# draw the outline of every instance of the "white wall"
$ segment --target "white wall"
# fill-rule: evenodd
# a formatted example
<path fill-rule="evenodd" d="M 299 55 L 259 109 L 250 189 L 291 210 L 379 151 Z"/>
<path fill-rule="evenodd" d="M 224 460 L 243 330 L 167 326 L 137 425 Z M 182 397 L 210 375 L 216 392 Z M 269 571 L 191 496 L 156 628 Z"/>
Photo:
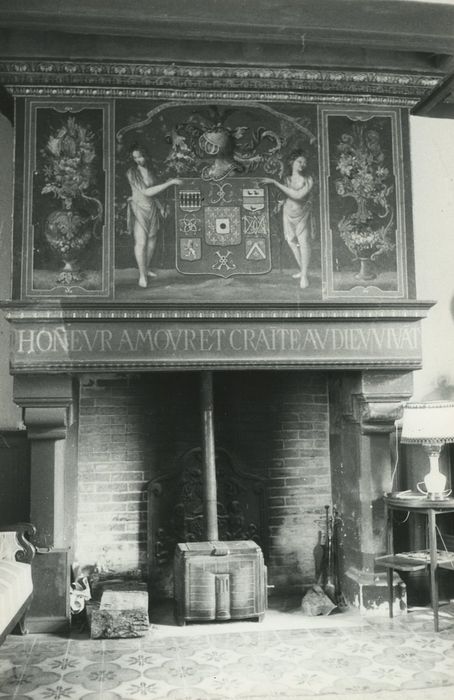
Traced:
<path fill-rule="evenodd" d="M 415 246 L 417 298 L 437 301 L 423 324 L 423 369 L 414 373 L 414 399 L 454 398 L 454 120 L 411 117 L 411 141 L 413 188 L 413 206 Z"/>

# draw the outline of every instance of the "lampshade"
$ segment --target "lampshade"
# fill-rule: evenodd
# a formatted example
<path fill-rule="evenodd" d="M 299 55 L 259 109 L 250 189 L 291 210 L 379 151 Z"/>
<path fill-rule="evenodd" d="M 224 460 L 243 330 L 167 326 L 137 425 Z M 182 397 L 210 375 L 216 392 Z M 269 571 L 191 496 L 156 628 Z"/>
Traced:
<path fill-rule="evenodd" d="M 440 445 L 454 441 L 454 402 L 450 401 L 432 401 L 434 402 L 409 403 L 405 404 L 402 419 L 402 426 L 401 443 L 416 443 L 430 445 Z"/>

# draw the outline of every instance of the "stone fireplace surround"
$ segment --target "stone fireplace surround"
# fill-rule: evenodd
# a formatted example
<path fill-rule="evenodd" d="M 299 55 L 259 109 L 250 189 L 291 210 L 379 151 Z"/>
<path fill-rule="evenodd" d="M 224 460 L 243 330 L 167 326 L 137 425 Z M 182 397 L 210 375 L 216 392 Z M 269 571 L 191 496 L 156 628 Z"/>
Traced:
<path fill-rule="evenodd" d="M 262 328 L 289 327 L 289 339 L 318 330 L 321 339 L 334 327 L 352 340 L 347 348 L 329 348 L 308 357 L 293 347 L 267 357 L 254 355 L 246 348 L 234 358 L 222 347 L 218 356 L 191 353 L 149 359 L 107 351 L 102 366 L 96 353 L 77 352 L 63 344 L 51 346 L 49 339 L 58 327 L 86 333 L 115 325 L 121 334 L 126 312 L 91 312 L 100 322 L 88 325 L 86 312 L 28 310 L 10 310 L 7 315 L 12 325 L 12 361 L 16 402 L 24 408 L 24 420 L 31 446 L 31 516 L 41 536 L 38 545 L 70 548 L 70 559 L 89 566 L 103 566 L 118 571 L 138 569 L 145 573 L 151 560 L 148 541 L 147 483 L 175 468 L 178 456 L 201 444 L 197 388 L 200 370 L 215 370 L 215 423 L 218 445 L 232 453 L 240 466 L 265 481 L 266 551 L 270 583 L 282 592 L 300 590 L 314 581 L 313 553 L 327 504 L 336 506 L 344 522 L 343 559 L 347 595 L 352 603 L 359 604 L 361 587 L 369 586 L 366 607 L 377 607 L 381 593 L 374 598 L 374 557 L 384 550 L 381 494 L 391 488 L 391 435 L 403 401 L 412 395 L 412 370 L 421 366 L 420 322 L 431 304 L 411 301 L 405 302 L 293 311 L 290 323 L 287 313 L 260 319 Z M 175 319 L 144 320 L 145 312 L 128 312 L 129 331 L 153 327 L 165 330 Z M 198 312 L 193 331 L 212 327 L 212 314 L 201 321 Z M 373 345 L 382 335 L 394 339 L 379 355 Z M 246 338 L 247 316 L 229 324 Z M 169 582 L 164 574 L 157 582 L 157 594 L 168 594 Z"/>
<path fill-rule="evenodd" d="M 380 592 L 375 589 L 374 556 L 384 550 L 381 494 L 390 487 L 392 430 L 402 402 L 412 395 L 412 371 L 422 366 L 421 321 L 432 304 L 415 300 L 408 137 L 408 109 L 438 82 L 436 77 L 418 72 L 409 75 L 391 71 L 308 70 L 267 66 L 216 66 L 192 64 L 188 65 L 137 62 L 32 60 L 3 61 L 0 70 L 3 82 L 16 104 L 15 200 L 12 299 L 3 305 L 11 325 L 11 372 L 14 376 L 14 400 L 22 409 L 31 453 L 31 518 L 39 532 L 38 546 L 66 549 L 72 562 L 124 569 L 146 569 L 154 559 L 166 559 L 166 540 L 150 529 L 150 506 L 159 488 L 180 464 L 179 459 L 200 442 L 196 390 L 198 372 L 212 369 L 216 375 L 216 428 L 219 447 L 227 451 L 239 469 L 253 474 L 263 486 L 263 522 L 260 526 L 271 582 L 278 590 L 298 590 L 314 580 L 313 554 L 326 504 L 335 505 L 344 519 L 343 560 L 350 601 L 360 601 L 359 588 L 370 586 L 367 607 L 376 607 Z M 311 299 L 290 294 L 285 301 L 217 296 L 211 305 L 208 296 L 160 297 L 122 296 L 114 283 L 114 186 L 106 182 L 106 249 L 104 292 L 79 296 L 77 288 L 35 289 L 32 272 L 34 265 L 33 215 L 27 219 L 37 195 L 32 154 L 39 154 L 33 128 L 27 130 L 25 106 L 47 110 L 93 106 L 103 112 L 105 161 L 113 164 L 114 127 L 124 107 L 166 100 L 233 100 L 239 107 L 253 99 L 275 106 L 281 101 L 318 115 L 319 145 L 327 144 L 328 123 L 336 123 L 338 107 L 344 116 L 391 115 L 403 127 L 392 131 L 398 241 L 394 286 L 358 286 L 347 293 L 331 279 L 338 262 L 330 258 L 331 205 L 327 180 L 320 207 L 323 254 L 320 295 Z M 154 581 L 158 591 L 169 590 L 165 573 Z M 330 150 L 322 148 L 323 176 L 327 169 Z"/>

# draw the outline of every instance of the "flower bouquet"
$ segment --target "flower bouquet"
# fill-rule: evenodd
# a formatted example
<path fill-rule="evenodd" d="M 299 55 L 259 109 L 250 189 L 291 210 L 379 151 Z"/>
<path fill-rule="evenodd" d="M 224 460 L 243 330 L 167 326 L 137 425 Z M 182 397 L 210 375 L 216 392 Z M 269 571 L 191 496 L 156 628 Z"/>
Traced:
<path fill-rule="evenodd" d="M 335 181 L 336 192 L 341 197 L 355 200 L 356 210 L 342 217 L 337 224 L 338 232 L 343 242 L 356 260 L 371 261 L 395 248 L 395 244 L 392 239 L 394 215 L 388 200 L 394 186 L 389 183 L 390 173 L 385 164 L 385 157 L 381 147 L 379 133 L 363 124 L 355 124 L 349 134 L 343 134 L 337 147 L 339 155 L 335 165 L 340 175 Z M 370 264 L 362 263 L 357 278 L 362 279 L 371 279 L 376 276 L 371 269 Z"/>
<path fill-rule="evenodd" d="M 47 218 L 45 226 L 45 235 L 50 247 L 63 259 L 64 267 L 56 281 L 65 284 L 80 281 L 81 277 L 76 267 L 76 261 L 79 254 L 86 246 L 96 232 L 96 224 L 102 220 L 103 208 L 100 201 L 88 193 L 93 184 L 93 162 L 96 158 L 95 137 L 91 131 L 77 122 L 74 116 L 69 116 L 64 124 L 54 133 L 50 135 L 42 152 L 44 163 L 43 171 L 45 184 L 41 191 L 43 195 L 52 194 L 60 203 L 60 207 L 51 212 Z"/>

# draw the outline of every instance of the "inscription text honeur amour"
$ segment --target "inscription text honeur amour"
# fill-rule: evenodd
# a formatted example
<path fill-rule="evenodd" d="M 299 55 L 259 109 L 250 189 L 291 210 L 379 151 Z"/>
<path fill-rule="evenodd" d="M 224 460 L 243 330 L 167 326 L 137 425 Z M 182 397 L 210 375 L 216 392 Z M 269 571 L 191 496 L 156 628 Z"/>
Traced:
<path fill-rule="evenodd" d="M 144 353 L 148 354 L 175 353 L 267 353 L 292 352 L 305 354 L 343 352 L 372 354 L 397 351 L 416 351 L 420 346 L 420 326 L 406 324 L 371 327 L 346 327 L 342 324 L 336 327 L 258 327 L 222 327 L 120 328 L 70 328 L 62 326 L 50 328 L 26 328 L 16 329 L 15 352 L 20 356 L 82 353 L 119 354 Z"/>

